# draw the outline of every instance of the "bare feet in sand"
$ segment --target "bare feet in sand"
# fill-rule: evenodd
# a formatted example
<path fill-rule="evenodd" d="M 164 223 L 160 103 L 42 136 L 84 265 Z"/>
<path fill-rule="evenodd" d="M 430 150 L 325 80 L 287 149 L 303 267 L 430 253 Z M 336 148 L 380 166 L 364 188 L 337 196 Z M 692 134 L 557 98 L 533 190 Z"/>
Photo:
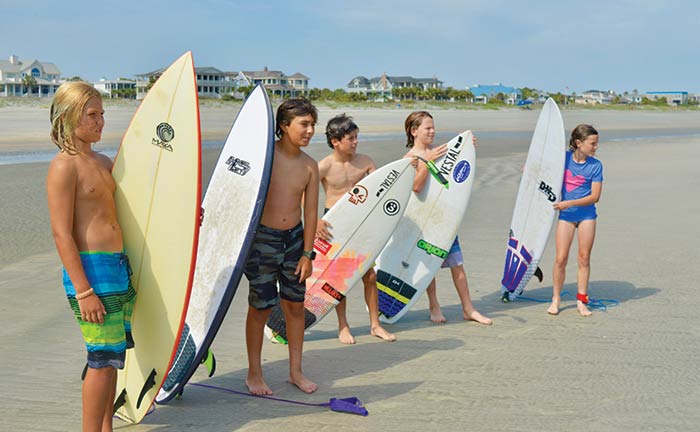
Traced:
<path fill-rule="evenodd" d="M 273 393 L 269 386 L 265 382 L 262 376 L 251 376 L 249 375 L 246 380 L 246 384 L 251 394 L 261 396 L 268 395 L 272 395 Z"/>
<path fill-rule="evenodd" d="M 442 314 L 441 310 L 438 306 L 437 308 L 430 308 L 430 320 L 434 323 L 446 323 L 447 321 L 443 314 Z"/>
<path fill-rule="evenodd" d="M 474 321 L 481 324 L 486 325 L 491 325 L 493 321 L 489 318 L 484 316 L 479 312 L 474 309 L 468 312 L 464 310 L 463 315 L 464 320 Z"/>
<path fill-rule="evenodd" d="M 560 300 L 553 300 L 551 304 L 547 310 L 547 313 L 551 315 L 558 315 L 559 313 Z"/>
<path fill-rule="evenodd" d="M 397 340 L 396 336 L 391 333 L 390 333 L 383 328 L 383 327 L 378 325 L 378 326 L 372 328 L 370 334 L 383 340 L 383 341 L 392 342 Z"/>
<path fill-rule="evenodd" d="M 592 315 L 592 313 L 584 303 L 579 300 L 577 300 L 577 307 L 580 314 L 585 317 Z"/>
<path fill-rule="evenodd" d="M 338 338 L 342 344 L 355 344 L 356 342 L 355 338 L 354 337 L 351 333 L 349 327 L 348 328 L 347 326 L 340 329 L 339 328 Z"/>
<path fill-rule="evenodd" d="M 309 380 L 302 374 L 291 374 L 289 380 L 290 383 L 296 386 L 305 393 L 309 394 L 315 392 L 317 389 L 317 384 L 316 384 Z"/>

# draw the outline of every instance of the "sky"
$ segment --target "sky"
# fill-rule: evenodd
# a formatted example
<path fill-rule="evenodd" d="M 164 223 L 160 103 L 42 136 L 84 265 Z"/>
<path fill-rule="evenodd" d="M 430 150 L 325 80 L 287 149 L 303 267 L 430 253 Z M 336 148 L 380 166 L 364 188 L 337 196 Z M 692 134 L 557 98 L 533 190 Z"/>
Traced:
<path fill-rule="evenodd" d="M 588 89 L 624 91 L 677 91 L 700 92 L 700 2 L 693 0 L 428 0 L 356 0 L 240 1 L 236 0 L 72 1 L 65 2 L 0 0 L 0 58 L 7 60 L 14 53 L 23 61 L 39 60 L 55 63 L 65 77 L 79 76 L 88 80 L 128 78 L 166 66 L 188 50 L 192 50 L 196 66 L 212 66 L 224 71 L 261 70 L 264 66 L 290 75 L 299 71 L 310 78 L 310 87 L 340 89 L 356 76 L 376 77 L 382 74 L 421 78 L 438 77 L 447 86 L 461 89 L 478 84 L 502 83 L 510 86 L 535 88 L 551 92 L 580 93 Z"/>

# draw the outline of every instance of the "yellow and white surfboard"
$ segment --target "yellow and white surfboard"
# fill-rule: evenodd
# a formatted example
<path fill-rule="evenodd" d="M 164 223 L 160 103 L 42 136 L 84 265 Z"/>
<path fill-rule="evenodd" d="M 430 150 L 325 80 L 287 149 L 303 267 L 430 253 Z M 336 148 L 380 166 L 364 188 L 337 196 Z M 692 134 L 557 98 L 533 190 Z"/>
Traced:
<path fill-rule="evenodd" d="M 115 404 L 116 414 L 125 421 L 137 423 L 145 416 L 164 380 L 173 358 L 184 322 L 194 271 L 198 235 L 201 197 L 201 145 L 197 91 L 192 55 L 189 51 L 172 64 L 153 85 L 134 116 L 115 159 L 113 175 L 117 185 L 115 196 L 118 219 L 123 232 L 124 244 L 133 271 L 132 281 L 137 294 L 132 320 L 132 332 L 136 347 L 127 351 L 125 368 L 119 371 Z"/>

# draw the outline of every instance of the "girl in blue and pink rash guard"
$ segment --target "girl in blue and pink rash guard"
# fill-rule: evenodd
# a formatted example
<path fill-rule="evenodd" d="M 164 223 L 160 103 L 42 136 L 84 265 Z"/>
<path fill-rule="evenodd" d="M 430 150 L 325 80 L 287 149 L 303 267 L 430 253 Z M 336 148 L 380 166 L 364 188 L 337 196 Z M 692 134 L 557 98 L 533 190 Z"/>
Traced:
<path fill-rule="evenodd" d="M 578 231 L 578 276 L 577 309 L 582 316 L 592 315 L 587 306 L 588 302 L 587 290 L 590 273 L 590 256 L 595 237 L 597 213 L 595 205 L 598 201 L 602 192 L 603 172 L 602 163 L 593 157 L 598 149 L 598 132 L 590 125 L 580 124 L 572 131 L 565 162 L 565 172 L 562 191 L 562 200 L 554 204 L 554 208 L 560 212 L 555 238 L 556 248 L 556 255 L 553 271 L 553 293 L 552 302 L 547 311 L 554 316 L 559 313 L 560 298 L 565 278 L 565 273 L 570 248 L 576 231 Z"/>
<path fill-rule="evenodd" d="M 580 163 L 574 160 L 574 152 L 570 150 L 566 152 L 565 163 L 565 171 L 562 192 L 562 201 L 569 200 L 577 200 L 591 195 L 593 182 L 603 183 L 603 170 L 602 163 L 598 160 L 592 157 L 586 157 L 584 161 Z M 597 218 L 596 208 L 594 203 L 582 206 L 574 206 L 561 210 L 558 219 L 576 223 L 585 220 Z"/>

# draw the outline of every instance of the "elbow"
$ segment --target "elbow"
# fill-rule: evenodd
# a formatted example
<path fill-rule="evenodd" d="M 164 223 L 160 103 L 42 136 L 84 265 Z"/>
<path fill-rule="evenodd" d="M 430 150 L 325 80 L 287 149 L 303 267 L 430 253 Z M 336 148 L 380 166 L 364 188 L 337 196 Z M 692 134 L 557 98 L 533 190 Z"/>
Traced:
<path fill-rule="evenodd" d="M 52 230 L 52 234 L 55 244 L 58 245 L 62 244 L 71 239 L 72 239 L 72 235 L 63 231 L 56 230 Z"/>

